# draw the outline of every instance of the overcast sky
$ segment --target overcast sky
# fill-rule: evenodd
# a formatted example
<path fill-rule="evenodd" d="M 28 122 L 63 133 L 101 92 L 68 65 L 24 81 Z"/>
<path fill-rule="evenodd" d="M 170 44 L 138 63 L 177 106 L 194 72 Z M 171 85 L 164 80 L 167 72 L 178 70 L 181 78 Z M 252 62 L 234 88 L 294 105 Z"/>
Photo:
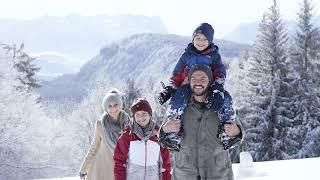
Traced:
<path fill-rule="evenodd" d="M 50 16 L 65 16 L 70 14 L 93 15 L 97 15 L 104 14 L 108 15 L 131 14 L 136 14 L 150 16 L 160 16 L 170 33 L 182 35 L 190 35 L 195 27 L 200 23 L 206 21 L 213 25 L 218 38 L 231 31 L 241 22 L 247 22 L 258 21 L 262 18 L 262 13 L 268 9 L 272 3 L 272 0 L 185 0 L 0 0 L 0 18 L 18 18 L 29 19 L 36 18 L 47 15 Z M 279 0 L 281 12 L 285 19 L 295 19 L 299 8 L 298 5 L 304 0 Z M 315 7 L 316 16 L 320 14 L 320 1 L 313 0 L 313 4 Z"/>

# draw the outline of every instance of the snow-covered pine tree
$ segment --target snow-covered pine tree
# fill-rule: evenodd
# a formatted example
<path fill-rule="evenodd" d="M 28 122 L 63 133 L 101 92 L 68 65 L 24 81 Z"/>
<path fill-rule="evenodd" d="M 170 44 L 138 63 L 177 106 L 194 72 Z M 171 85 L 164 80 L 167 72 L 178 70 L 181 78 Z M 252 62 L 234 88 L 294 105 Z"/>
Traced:
<path fill-rule="evenodd" d="M 21 73 L 17 69 L 13 60 L 15 55 L 11 46 L 1 46 L 0 49 L 0 127 L 0 153 L 1 179 L 32 179 L 36 177 L 40 177 L 48 172 L 51 167 L 47 161 L 49 145 L 47 142 L 53 135 L 51 129 L 51 121 L 44 114 L 41 105 L 38 101 L 38 95 L 32 89 L 28 89 L 18 78 Z"/>
<path fill-rule="evenodd" d="M 245 93 L 242 97 L 242 101 L 238 101 L 236 100 L 237 109 L 237 113 L 246 131 L 245 141 L 243 145 L 244 150 L 250 152 L 253 156 L 256 161 L 266 160 L 269 158 L 264 156 L 268 150 L 269 146 L 265 141 L 268 136 L 267 131 L 267 112 L 268 106 L 270 102 L 271 92 L 270 93 L 271 82 L 270 84 L 272 78 L 270 74 L 271 65 L 266 54 L 267 48 L 266 44 L 267 30 L 266 32 L 267 24 L 267 18 L 266 14 L 264 14 L 258 30 L 257 38 L 253 46 L 252 54 L 247 63 L 244 67 L 246 72 L 242 79 L 249 85 L 245 89 Z"/>
<path fill-rule="evenodd" d="M 293 65 L 293 71 L 297 73 L 292 75 L 299 77 L 289 85 L 295 87 L 295 91 L 292 97 L 293 103 L 291 107 L 294 109 L 294 121 L 298 129 L 293 133 L 295 138 L 297 141 L 298 153 L 295 157 L 316 157 L 320 155 L 320 148 L 314 145 L 320 138 L 320 113 L 317 111 L 320 109 L 319 88 L 320 82 L 318 78 L 320 74 L 320 34 L 319 30 L 312 22 L 313 15 L 311 2 L 308 0 L 303 0 L 297 20 L 297 31 L 295 36 L 293 45 L 291 48 L 291 62 Z"/>
<path fill-rule="evenodd" d="M 318 27 L 314 27 L 313 20 L 313 11 L 312 13 L 313 8 L 309 0 L 304 0 L 300 8 L 300 12 L 298 12 L 297 25 L 297 30 L 294 39 L 294 41 L 291 53 L 291 58 L 295 65 L 295 71 L 297 71 L 299 76 L 303 78 L 314 78 L 319 79 L 316 77 L 314 77 L 314 73 L 319 73 L 313 71 L 319 71 L 319 67 L 320 45 L 320 32 Z"/>
<path fill-rule="evenodd" d="M 291 141 L 290 137 L 285 136 L 285 127 L 292 121 L 288 117 L 288 113 L 284 104 L 291 99 L 286 93 L 287 79 L 287 70 L 286 66 L 287 60 L 287 52 L 286 48 L 287 42 L 287 31 L 281 17 L 279 7 L 276 0 L 274 0 L 273 4 L 263 16 L 262 20 L 259 26 L 258 35 L 253 47 L 252 57 L 250 57 L 246 66 L 247 72 L 245 79 L 250 84 L 247 88 L 247 97 L 244 101 L 251 105 L 242 110 L 240 109 L 239 114 L 243 113 L 243 123 L 246 130 L 246 143 L 244 148 L 252 153 L 255 160 L 259 161 L 263 160 L 284 159 L 287 155 L 285 147 Z"/>
<path fill-rule="evenodd" d="M 150 76 L 142 89 L 143 93 L 142 95 L 146 97 L 149 102 L 151 106 L 153 111 L 153 115 L 152 119 L 156 122 L 160 124 L 164 121 L 166 120 L 166 115 L 167 103 L 166 103 L 162 105 L 158 102 L 158 96 L 160 87 L 160 83 L 157 81 L 156 83 L 156 78 L 152 76 Z"/>
<path fill-rule="evenodd" d="M 124 109 L 129 115 L 130 113 L 130 109 L 132 104 L 134 100 L 140 97 L 141 97 L 142 93 L 141 94 L 142 90 L 138 87 L 140 86 L 137 86 L 136 81 L 132 78 L 127 78 L 125 81 L 125 86 L 123 87 L 124 97 L 124 102 L 123 100 L 124 105 Z"/>
<path fill-rule="evenodd" d="M 14 66 L 17 70 L 19 73 L 17 77 L 21 82 L 23 86 L 24 87 L 20 86 L 16 88 L 25 88 L 29 91 L 34 88 L 39 88 L 40 86 L 37 79 L 35 77 L 36 72 L 37 72 L 41 69 L 32 62 L 36 59 L 31 57 L 25 52 L 24 51 L 24 44 L 22 43 L 18 49 L 15 44 L 11 46 L 2 44 L 2 47 L 8 51 L 12 51 L 12 60 L 14 64 Z"/>
<path fill-rule="evenodd" d="M 251 55 L 250 54 L 250 49 L 246 49 L 242 52 L 241 52 L 240 56 L 235 58 L 231 61 L 227 70 L 227 75 L 225 83 L 225 89 L 229 92 L 233 99 L 233 105 L 237 115 L 236 118 L 237 119 L 244 125 L 245 121 L 244 120 L 247 116 L 249 111 L 250 112 L 251 112 L 250 108 L 252 107 L 251 102 L 247 101 L 247 98 L 248 100 L 250 94 L 248 93 L 249 81 L 247 81 L 247 75 L 246 68 L 248 65 L 248 61 Z M 230 151 L 231 158 L 232 162 L 239 162 L 239 154 L 244 148 L 245 144 L 241 144 L 235 148 Z"/>

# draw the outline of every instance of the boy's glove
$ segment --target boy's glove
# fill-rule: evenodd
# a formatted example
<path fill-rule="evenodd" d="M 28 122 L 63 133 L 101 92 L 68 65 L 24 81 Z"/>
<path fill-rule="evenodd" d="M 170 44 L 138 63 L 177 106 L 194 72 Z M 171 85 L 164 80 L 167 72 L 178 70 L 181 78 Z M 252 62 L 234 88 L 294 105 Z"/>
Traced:
<path fill-rule="evenodd" d="M 213 91 L 216 90 L 217 90 L 223 93 L 224 91 L 224 89 L 223 84 L 217 83 L 219 82 L 214 82 L 211 86 L 213 87 L 211 87 Z"/>
<path fill-rule="evenodd" d="M 80 171 L 79 175 L 81 180 L 85 180 L 87 175 L 87 173 L 81 173 Z"/>
<path fill-rule="evenodd" d="M 218 83 L 215 83 L 210 86 L 210 87 L 207 99 L 207 106 L 208 108 L 213 110 L 214 111 L 219 111 L 222 107 L 224 103 L 224 92 L 223 85 Z"/>
<path fill-rule="evenodd" d="M 158 98 L 158 100 L 161 105 L 163 104 L 171 98 L 173 93 L 177 90 L 175 89 L 171 86 L 165 86 L 163 82 L 161 82 L 162 86 L 163 86 L 163 90 L 159 93 Z"/>

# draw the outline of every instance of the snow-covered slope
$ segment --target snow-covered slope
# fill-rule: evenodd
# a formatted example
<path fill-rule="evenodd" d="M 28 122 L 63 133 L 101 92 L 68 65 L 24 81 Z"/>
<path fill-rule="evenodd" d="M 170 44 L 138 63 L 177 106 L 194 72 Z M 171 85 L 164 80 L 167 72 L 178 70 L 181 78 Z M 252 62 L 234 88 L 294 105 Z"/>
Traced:
<path fill-rule="evenodd" d="M 41 90 L 41 94 L 44 99 L 63 101 L 67 98 L 72 100 L 79 101 L 85 94 L 87 89 L 99 76 L 104 79 L 108 78 L 114 81 L 119 81 L 124 82 L 125 78 L 133 77 L 138 82 L 143 82 L 138 86 L 144 88 L 146 80 L 151 78 L 154 79 L 156 84 L 160 86 L 160 80 L 164 81 L 168 79 L 170 74 L 189 41 L 190 41 L 190 37 L 184 37 L 175 35 L 155 34 L 137 34 L 118 42 L 108 45 L 100 50 L 100 53 L 92 59 L 80 69 L 80 72 L 74 75 L 66 75 L 59 78 L 42 87 Z M 219 48 L 224 60 L 238 56 L 241 50 L 250 47 L 247 45 L 220 40 L 215 41 Z"/>
<path fill-rule="evenodd" d="M 241 164 L 233 164 L 232 168 L 235 176 L 235 180 L 305 180 L 303 179 L 310 180 L 319 180 L 319 172 L 318 172 L 320 161 L 320 157 L 316 158 L 299 159 L 291 160 L 272 161 L 260 162 L 253 162 L 251 169 L 240 168 Z M 55 178 L 49 180 L 78 180 L 80 177 L 67 177 L 65 178 Z"/>

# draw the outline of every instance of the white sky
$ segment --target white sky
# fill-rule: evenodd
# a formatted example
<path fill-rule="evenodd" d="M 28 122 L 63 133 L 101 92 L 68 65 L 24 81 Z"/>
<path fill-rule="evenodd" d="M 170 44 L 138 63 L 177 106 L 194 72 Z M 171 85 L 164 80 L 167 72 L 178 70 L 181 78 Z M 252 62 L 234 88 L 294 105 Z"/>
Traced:
<path fill-rule="evenodd" d="M 229 32 L 241 22 L 259 21 L 262 17 L 262 13 L 268 9 L 272 3 L 272 0 L 0 0 L 0 18 L 18 18 L 27 19 L 36 18 L 47 15 L 50 16 L 65 16 L 71 14 L 94 15 L 104 14 L 108 15 L 131 14 L 136 14 L 150 16 L 160 16 L 170 33 L 189 36 L 197 25 L 202 22 L 208 22 L 213 25 L 215 32 L 215 37 L 220 37 Z M 285 19 L 295 19 L 299 8 L 298 5 L 304 0 L 279 0 L 281 12 Z M 314 10 L 316 15 L 320 15 L 320 1 L 313 0 Z"/>

